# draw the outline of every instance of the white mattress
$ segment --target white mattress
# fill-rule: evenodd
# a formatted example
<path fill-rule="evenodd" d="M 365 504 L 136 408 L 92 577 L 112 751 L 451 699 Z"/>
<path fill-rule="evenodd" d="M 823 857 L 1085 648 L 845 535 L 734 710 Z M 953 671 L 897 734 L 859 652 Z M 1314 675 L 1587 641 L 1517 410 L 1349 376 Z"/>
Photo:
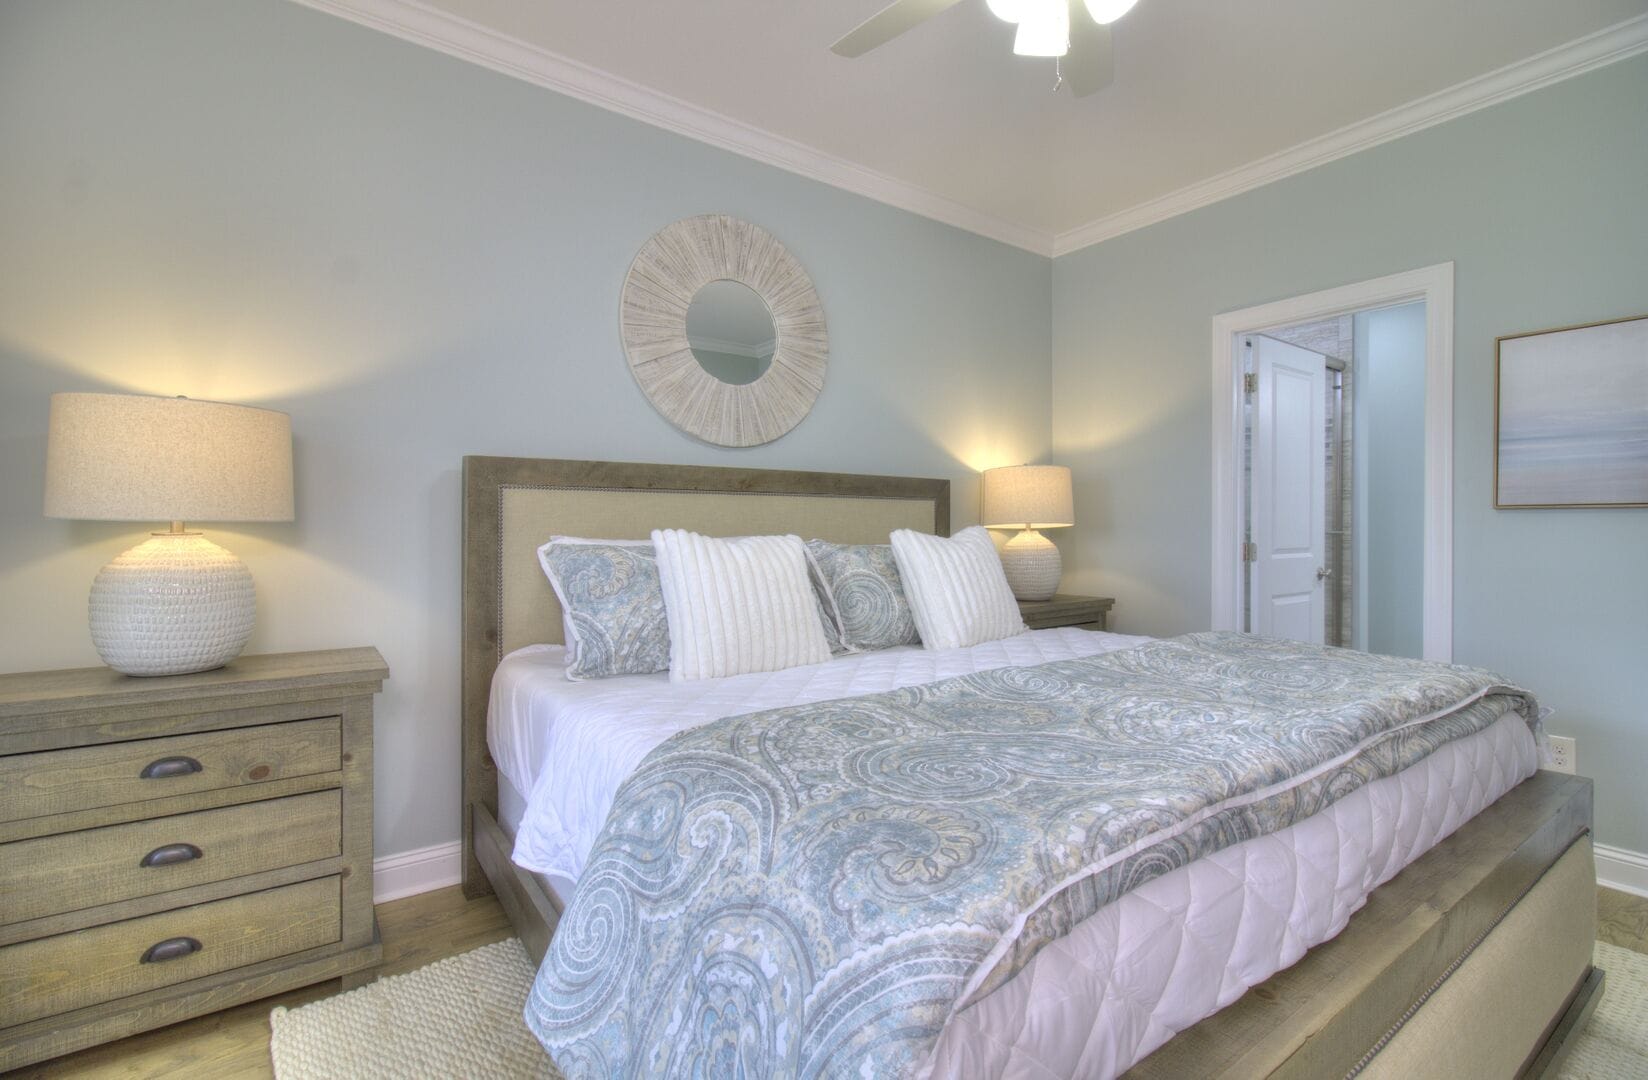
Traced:
<path fill-rule="evenodd" d="M 906 646 L 842 656 L 823 664 L 724 678 L 671 683 L 666 673 L 574 682 L 565 679 L 564 646 L 534 644 L 511 653 L 500 662 L 493 679 L 488 717 L 488 744 L 499 771 L 527 800 L 517 830 L 512 859 L 524 869 L 576 881 L 622 782 L 654 747 L 676 733 L 724 717 L 772 708 L 865 695 L 1006 666 L 1026 666 L 1098 654 L 1143 643 L 1147 638 L 1063 628 L 1035 631 L 963 649 L 931 650 Z"/>
<path fill-rule="evenodd" d="M 1322 812 L 1279 833 L 1245 841 L 1146 883 L 1083 921 L 1070 934 L 1044 948 L 1014 979 L 953 1018 L 936 1045 L 930 1071 L 936 1077 L 1113 1077 L 1171 1038 L 1337 934 L 1377 887 L 1536 770 L 1534 738 L 1522 718 L 1510 713 L 1485 730 L 1444 747 L 1403 772 L 1367 785 Z M 560 647 L 535 645 L 507 656 L 494 679 L 488 740 L 505 781 L 529 795 L 516 834 L 515 860 L 526 869 L 576 879 L 619 784 L 654 745 L 680 730 L 740 712 L 874 692 L 994 667 L 1033 664 L 1129 647 L 1146 639 L 1062 629 L 1033 632 L 971 649 L 927 652 L 903 648 L 841 658 L 810 668 L 675 685 L 664 675 L 575 683 L 563 679 Z"/>

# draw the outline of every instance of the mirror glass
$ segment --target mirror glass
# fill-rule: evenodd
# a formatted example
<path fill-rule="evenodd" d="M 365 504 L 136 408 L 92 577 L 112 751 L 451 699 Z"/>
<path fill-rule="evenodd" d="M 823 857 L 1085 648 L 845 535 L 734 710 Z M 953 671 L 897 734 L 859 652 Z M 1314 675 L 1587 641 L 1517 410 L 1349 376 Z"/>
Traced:
<path fill-rule="evenodd" d="M 744 284 L 727 279 L 710 281 L 697 291 L 689 307 L 686 319 L 687 336 L 693 355 L 703 369 L 724 383 L 745 384 L 753 382 L 764 374 L 771 362 L 776 345 L 776 329 L 768 306 L 759 294 Z"/>

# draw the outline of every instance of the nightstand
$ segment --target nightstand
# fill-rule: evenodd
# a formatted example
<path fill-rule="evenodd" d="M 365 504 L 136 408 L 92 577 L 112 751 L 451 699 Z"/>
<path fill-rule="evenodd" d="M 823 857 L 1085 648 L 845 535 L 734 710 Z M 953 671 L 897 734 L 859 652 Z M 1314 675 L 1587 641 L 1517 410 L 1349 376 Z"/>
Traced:
<path fill-rule="evenodd" d="M 1047 601 L 1018 601 L 1021 614 L 1027 626 L 1031 629 L 1062 627 L 1076 627 L 1092 631 L 1107 630 L 1107 616 L 1114 603 L 1114 598 L 1106 598 L 1059 594 Z"/>
<path fill-rule="evenodd" d="M 328 978 L 362 982 L 381 958 L 372 897 L 373 699 L 388 671 L 375 648 L 241 657 L 218 671 L 157 678 L 132 678 L 101 668 L 0 675 L 0 1072 Z"/>

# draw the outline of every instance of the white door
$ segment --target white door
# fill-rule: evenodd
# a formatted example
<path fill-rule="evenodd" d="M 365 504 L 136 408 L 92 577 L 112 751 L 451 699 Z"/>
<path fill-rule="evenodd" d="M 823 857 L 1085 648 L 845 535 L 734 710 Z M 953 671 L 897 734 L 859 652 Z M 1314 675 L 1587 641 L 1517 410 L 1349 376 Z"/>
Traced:
<path fill-rule="evenodd" d="M 1251 569 L 1251 630 L 1258 634 L 1320 644 L 1324 643 L 1325 595 L 1325 565 L 1326 369 L 1323 355 L 1281 341 L 1256 335 L 1251 338 L 1253 371 L 1258 376 L 1253 401 L 1251 511 L 1254 558 Z"/>

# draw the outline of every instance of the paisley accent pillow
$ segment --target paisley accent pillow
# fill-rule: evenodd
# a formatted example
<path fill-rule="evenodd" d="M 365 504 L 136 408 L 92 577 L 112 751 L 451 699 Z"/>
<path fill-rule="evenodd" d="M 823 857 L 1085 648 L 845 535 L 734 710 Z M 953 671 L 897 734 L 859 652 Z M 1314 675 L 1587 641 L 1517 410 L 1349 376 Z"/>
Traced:
<path fill-rule="evenodd" d="M 807 559 L 809 576 L 819 620 L 823 628 L 826 641 L 832 656 L 836 656 L 859 651 L 847 641 L 840 619 L 840 614 L 833 595 L 813 552 L 810 547 L 806 547 L 805 552 Z"/>
<path fill-rule="evenodd" d="M 670 642 L 662 589 L 653 545 L 648 541 L 595 540 L 557 536 L 538 549 L 539 561 L 562 606 L 568 649 L 568 679 L 579 680 L 665 671 L 669 668 Z"/>
<path fill-rule="evenodd" d="M 808 542 L 807 547 L 828 587 L 840 620 L 844 641 L 849 646 L 861 649 L 877 649 L 920 642 L 912 612 L 905 595 L 891 545 L 844 545 L 816 539 Z"/>

